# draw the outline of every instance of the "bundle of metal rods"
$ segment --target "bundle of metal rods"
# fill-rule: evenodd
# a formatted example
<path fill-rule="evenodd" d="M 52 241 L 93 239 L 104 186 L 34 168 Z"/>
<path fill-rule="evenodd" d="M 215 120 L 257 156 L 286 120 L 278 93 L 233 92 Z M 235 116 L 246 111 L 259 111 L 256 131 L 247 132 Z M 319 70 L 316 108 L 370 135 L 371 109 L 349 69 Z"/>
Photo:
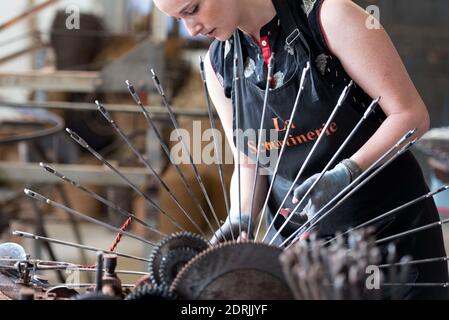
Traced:
<path fill-rule="evenodd" d="M 296 243 L 281 255 L 281 262 L 290 287 L 296 299 L 319 300 L 334 300 L 385 299 L 389 298 L 400 299 L 406 287 L 406 281 L 410 265 L 410 257 L 402 257 L 399 267 L 395 265 L 396 260 L 396 252 L 394 244 L 388 244 L 386 255 L 375 242 L 372 229 L 362 229 L 351 233 L 347 238 L 340 237 L 329 246 L 322 246 L 323 242 L 311 237 L 310 241 L 301 241 Z M 385 255 L 389 265 L 379 265 Z"/>

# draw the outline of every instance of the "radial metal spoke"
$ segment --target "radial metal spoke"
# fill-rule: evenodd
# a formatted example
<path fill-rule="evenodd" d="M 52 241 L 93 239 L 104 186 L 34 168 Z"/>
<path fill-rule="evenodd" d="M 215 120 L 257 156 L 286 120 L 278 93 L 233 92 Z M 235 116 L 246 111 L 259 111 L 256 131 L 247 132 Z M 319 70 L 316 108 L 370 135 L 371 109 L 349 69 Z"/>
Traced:
<path fill-rule="evenodd" d="M 62 209 L 71 214 L 82 219 L 101 226 L 108 229 L 139 241 L 150 245 L 155 246 L 156 244 L 141 237 L 126 231 L 124 231 L 107 223 L 100 221 L 71 208 L 69 208 L 46 197 L 32 190 L 24 189 L 24 193 L 31 198 L 40 201 L 49 205 L 57 208 Z"/>
<path fill-rule="evenodd" d="M 11 233 L 15 236 L 31 239 L 39 241 L 45 241 L 51 243 L 72 247 L 95 252 L 101 251 L 107 253 L 115 254 L 122 257 L 145 262 L 150 262 L 150 260 L 145 258 L 135 256 L 126 254 L 119 252 L 106 250 L 96 247 L 83 245 L 75 243 L 52 238 L 44 237 L 30 233 L 21 231 L 14 231 Z"/>

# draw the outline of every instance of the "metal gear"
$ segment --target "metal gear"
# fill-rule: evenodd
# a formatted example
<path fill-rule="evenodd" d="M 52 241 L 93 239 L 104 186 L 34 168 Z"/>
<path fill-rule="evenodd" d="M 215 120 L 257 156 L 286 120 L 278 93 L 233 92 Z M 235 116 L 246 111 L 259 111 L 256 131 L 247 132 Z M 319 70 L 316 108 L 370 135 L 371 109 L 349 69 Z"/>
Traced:
<path fill-rule="evenodd" d="M 148 271 L 150 274 L 150 280 L 152 284 L 158 285 L 162 284 L 159 274 L 160 266 L 163 258 L 167 256 L 172 250 L 182 248 L 189 248 L 199 253 L 208 248 L 209 246 L 208 242 L 202 237 L 199 235 L 188 232 L 177 232 L 161 240 L 154 248 L 149 258 Z"/>
<path fill-rule="evenodd" d="M 121 300 L 119 297 L 107 295 L 100 293 L 94 292 L 90 292 L 92 293 L 89 293 L 78 295 L 74 297 L 73 296 L 73 300 Z"/>
<path fill-rule="evenodd" d="M 144 285 L 137 286 L 134 291 L 127 295 L 125 300 L 142 301 L 153 300 L 176 300 L 177 296 L 166 286 L 157 286 L 150 284 L 142 284 Z"/>
<path fill-rule="evenodd" d="M 75 290 L 74 289 L 63 286 L 55 286 L 57 287 L 50 288 L 45 294 L 45 298 L 48 299 L 51 295 L 55 295 L 56 300 L 57 299 L 70 299 L 80 294 Z"/>
<path fill-rule="evenodd" d="M 227 242 L 204 251 L 191 260 L 178 274 L 171 286 L 172 290 L 178 294 L 181 299 L 201 300 L 220 299 L 218 300 L 237 299 L 254 300 L 293 299 L 293 296 L 285 279 L 279 259 L 282 249 L 262 243 L 248 242 Z"/>
<path fill-rule="evenodd" d="M 169 252 L 167 256 L 163 257 L 159 269 L 159 277 L 161 281 L 162 285 L 170 286 L 176 276 L 182 268 L 185 265 L 193 258 L 199 253 L 195 250 L 189 247 L 185 248 L 174 249 Z"/>

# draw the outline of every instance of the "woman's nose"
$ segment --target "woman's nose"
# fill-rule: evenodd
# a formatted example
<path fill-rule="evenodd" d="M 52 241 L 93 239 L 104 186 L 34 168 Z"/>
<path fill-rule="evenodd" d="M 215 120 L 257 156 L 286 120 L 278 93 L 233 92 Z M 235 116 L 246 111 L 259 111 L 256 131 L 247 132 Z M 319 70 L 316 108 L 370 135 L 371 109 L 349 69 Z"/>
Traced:
<path fill-rule="evenodd" d="M 197 36 L 202 31 L 202 27 L 200 23 L 198 23 L 195 21 L 184 21 L 186 28 L 191 36 Z"/>

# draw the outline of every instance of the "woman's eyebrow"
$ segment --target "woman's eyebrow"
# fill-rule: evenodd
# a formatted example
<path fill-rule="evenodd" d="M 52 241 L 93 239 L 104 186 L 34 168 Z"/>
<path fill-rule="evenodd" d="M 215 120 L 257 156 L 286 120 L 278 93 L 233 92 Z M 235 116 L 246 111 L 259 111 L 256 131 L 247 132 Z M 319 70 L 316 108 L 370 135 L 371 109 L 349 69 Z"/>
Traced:
<path fill-rule="evenodd" d="M 193 1 L 188 2 L 186 5 L 184 5 L 179 11 L 179 15 L 183 15 L 185 10 L 191 5 Z"/>

